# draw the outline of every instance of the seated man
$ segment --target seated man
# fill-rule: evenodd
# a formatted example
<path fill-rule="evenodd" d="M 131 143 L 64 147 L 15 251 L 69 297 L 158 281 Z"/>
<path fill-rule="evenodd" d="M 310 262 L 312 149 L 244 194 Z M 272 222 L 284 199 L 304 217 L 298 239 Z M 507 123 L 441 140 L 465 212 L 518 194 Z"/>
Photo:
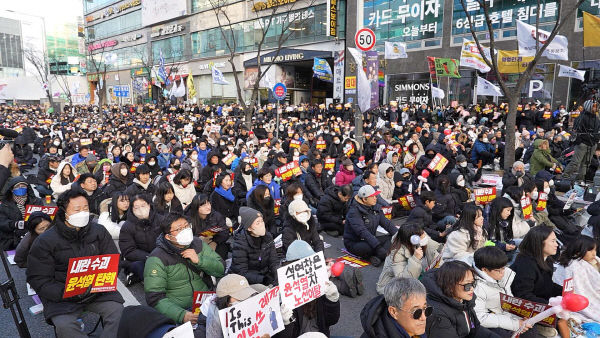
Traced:
<path fill-rule="evenodd" d="M 386 257 L 388 249 L 391 243 L 390 236 L 394 235 L 397 231 L 396 227 L 387 219 L 380 208 L 376 207 L 377 201 L 377 197 L 380 192 L 375 190 L 371 185 L 367 184 L 359 189 L 358 193 L 351 202 L 346 218 L 346 225 L 344 231 L 344 245 L 350 253 L 363 258 L 369 259 L 374 266 L 379 266 Z M 376 232 L 379 225 L 387 231 L 389 235 L 376 237 Z"/>
<path fill-rule="evenodd" d="M 2 190 L 2 198 L 0 202 L 0 245 L 2 250 L 12 250 L 16 248 L 22 238 L 26 234 L 24 217 L 27 205 L 42 205 L 42 201 L 36 197 L 33 188 L 27 182 L 24 176 L 18 176 L 10 179 L 6 184 Z"/>
<path fill-rule="evenodd" d="M 70 258 L 110 254 L 117 254 L 118 251 L 110 235 L 104 227 L 90 221 L 89 214 L 89 206 L 87 198 L 81 191 L 68 190 L 59 196 L 58 204 L 59 210 L 53 222 L 53 226 L 38 237 L 32 244 L 28 258 L 27 281 L 40 297 L 42 301 L 46 320 L 54 325 L 57 337 L 88 337 L 81 331 L 81 324 L 78 320 L 84 311 L 98 313 L 103 319 L 103 337 L 116 337 L 121 314 L 123 310 L 123 299 L 118 291 L 90 294 L 89 291 L 81 295 L 63 299 L 68 266 Z"/>
<path fill-rule="evenodd" d="M 210 276 L 223 277 L 225 268 L 223 262 L 218 254 L 198 238 L 194 237 L 191 225 L 183 215 L 169 214 L 162 223 L 162 231 L 157 240 L 157 246 L 150 254 L 146 262 L 144 272 L 144 285 L 147 304 L 153 307 L 166 316 L 179 324 L 189 321 L 193 324 L 197 323 L 198 315 L 194 315 L 191 311 L 194 291 L 209 291 L 209 284 L 213 285 Z"/>

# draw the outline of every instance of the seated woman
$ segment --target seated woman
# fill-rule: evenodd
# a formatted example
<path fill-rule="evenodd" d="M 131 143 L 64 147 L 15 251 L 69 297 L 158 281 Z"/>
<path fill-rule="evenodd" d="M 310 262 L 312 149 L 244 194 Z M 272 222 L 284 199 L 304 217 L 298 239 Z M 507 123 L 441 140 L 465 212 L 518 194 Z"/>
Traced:
<path fill-rule="evenodd" d="M 351 185 L 339 186 L 335 185 L 326 189 L 323 196 L 321 196 L 317 207 L 317 217 L 319 222 L 323 228 L 330 236 L 337 237 L 344 233 L 345 220 L 348 209 L 348 202 L 352 197 L 353 190 Z"/>
<path fill-rule="evenodd" d="M 103 225 L 111 235 L 114 240 L 118 240 L 123 223 L 126 221 L 130 203 L 130 199 L 128 194 L 124 192 L 114 192 L 111 202 L 108 206 L 108 210 L 101 212 L 98 219 L 98 224 Z"/>
<path fill-rule="evenodd" d="M 503 197 L 507 199 L 512 203 L 513 207 L 511 222 L 512 238 L 517 246 L 520 244 L 524 237 L 533 225 L 535 225 L 535 219 L 528 220 L 530 221 L 525 220 L 522 209 L 520 203 L 521 198 L 525 196 L 523 188 L 515 186 L 511 186 L 503 190 Z"/>
<path fill-rule="evenodd" d="M 194 235 L 201 238 L 203 242 L 207 244 L 226 261 L 230 246 L 226 243 L 229 238 L 229 229 L 226 224 L 226 221 L 222 214 L 213 208 L 211 203 L 208 199 L 208 196 L 204 194 L 197 194 L 194 198 L 189 206 L 186 210 L 186 215 L 191 219 L 191 223 Z"/>
<path fill-rule="evenodd" d="M 317 230 L 317 223 L 314 217 L 312 217 L 311 211 L 308 205 L 302 200 L 293 200 L 288 207 L 289 217 L 285 218 L 282 234 L 283 250 L 285 252 L 293 241 L 300 239 L 308 243 L 315 252 L 324 251 L 324 246 L 323 241 L 320 237 Z"/>
<path fill-rule="evenodd" d="M 232 191 L 232 183 L 231 176 L 226 173 L 221 173 L 216 180 L 216 186 L 214 190 L 210 195 L 210 201 L 213 208 L 225 217 L 230 228 L 235 223 L 237 226 L 237 219 L 239 206 Z"/>
<path fill-rule="evenodd" d="M 508 262 L 508 257 L 500 248 L 492 246 L 488 246 L 478 249 L 474 254 L 474 263 L 473 267 L 476 273 L 475 278 L 477 282 L 475 289 L 475 312 L 482 326 L 487 328 L 496 333 L 502 337 L 511 337 L 513 333 L 520 328 L 524 320 L 517 316 L 504 311 L 501 306 L 500 297 L 500 293 L 506 294 L 512 296 L 510 286 L 516 274 L 506 266 Z M 520 334 L 523 337 L 539 337 L 537 330 L 529 328 L 528 332 Z"/>
<path fill-rule="evenodd" d="M 57 199 L 60 194 L 70 189 L 72 184 L 75 180 L 77 174 L 71 165 L 72 164 L 62 161 L 57 169 L 57 173 L 51 180 L 50 187 L 53 192 L 53 198 Z"/>
<path fill-rule="evenodd" d="M 50 216 L 40 211 L 36 211 L 31 214 L 25 224 L 26 233 L 17 246 L 14 258 L 15 263 L 21 268 L 27 268 L 27 258 L 32 244 L 34 240 L 51 226 L 51 220 Z"/>
<path fill-rule="evenodd" d="M 189 205 L 196 194 L 196 191 L 192 179 L 192 175 L 190 171 L 185 169 L 182 169 L 173 176 L 169 176 L 169 178 L 173 177 L 171 183 L 174 189 L 175 196 L 177 197 L 181 204 L 183 209 L 184 209 Z"/>
<path fill-rule="evenodd" d="M 376 286 L 378 294 L 383 294 L 383 290 L 389 281 L 398 277 L 419 279 L 422 273 L 433 263 L 441 248 L 440 244 L 430 239 L 420 224 L 403 224 L 392 239 L 392 243 L 388 255 L 385 260 L 383 268 Z M 414 236 L 418 236 L 419 240 L 419 244 L 413 244 L 410 239 Z"/>
<path fill-rule="evenodd" d="M 476 274 L 473 268 L 461 261 L 452 261 L 444 264 L 439 269 L 429 270 L 421 281 L 427 290 L 427 304 L 433 307 L 433 313 L 427 318 L 426 327 L 426 333 L 428 337 L 453 338 L 476 337 L 499 337 L 481 325 L 474 310 L 475 303 L 474 294 L 474 289 L 477 283 L 475 279 Z"/>
<path fill-rule="evenodd" d="M 183 213 L 183 209 L 181 204 L 179 200 L 175 195 L 173 185 L 167 181 L 164 181 L 159 183 L 153 198 L 154 207 L 156 212 L 162 215 L 166 215 L 170 213 Z"/>
<path fill-rule="evenodd" d="M 508 256 L 511 261 L 514 256 L 516 251 L 516 246 L 512 238 L 512 216 L 513 204 L 509 199 L 502 197 L 498 197 L 491 202 L 487 222 L 485 228 L 490 240 L 501 250 Z"/>
<path fill-rule="evenodd" d="M 459 220 L 452 226 L 451 231 L 447 236 L 447 240 L 442 252 L 444 262 L 455 260 L 459 260 L 466 261 L 470 263 L 474 252 L 485 244 L 488 236 L 483 228 L 484 219 L 482 209 L 472 204 L 466 204 Z"/>
<path fill-rule="evenodd" d="M 251 193 L 247 200 L 247 206 L 258 211 L 262 214 L 264 222 L 268 232 L 272 234 L 275 238 L 278 234 L 277 220 L 274 210 L 274 201 L 271 195 L 269 188 L 265 185 L 258 185 Z"/>

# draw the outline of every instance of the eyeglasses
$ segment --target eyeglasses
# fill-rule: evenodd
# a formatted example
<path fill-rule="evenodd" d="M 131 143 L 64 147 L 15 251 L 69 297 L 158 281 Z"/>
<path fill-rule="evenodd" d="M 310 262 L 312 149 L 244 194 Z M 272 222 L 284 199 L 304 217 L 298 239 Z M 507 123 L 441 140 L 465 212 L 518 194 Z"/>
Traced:
<path fill-rule="evenodd" d="M 464 291 L 470 291 L 476 287 L 477 283 L 476 279 L 475 281 L 474 281 L 470 283 L 462 284 L 458 284 L 464 287 Z"/>
<path fill-rule="evenodd" d="M 190 224 L 186 222 L 185 224 L 180 227 L 173 230 L 168 233 L 171 234 L 172 234 L 176 232 L 177 233 L 184 230 L 188 228 L 191 228 Z"/>
<path fill-rule="evenodd" d="M 433 311 L 433 307 L 432 306 L 428 306 L 424 308 L 415 309 L 417 310 L 412 311 L 412 314 L 413 319 L 417 320 L 421 318 L 424 312 L 426 318 L 430 316 L 431 315 Z M 402 309 L 397 309 L 404 312 L 411 312 L 411 311 L 404 310 Z"/>

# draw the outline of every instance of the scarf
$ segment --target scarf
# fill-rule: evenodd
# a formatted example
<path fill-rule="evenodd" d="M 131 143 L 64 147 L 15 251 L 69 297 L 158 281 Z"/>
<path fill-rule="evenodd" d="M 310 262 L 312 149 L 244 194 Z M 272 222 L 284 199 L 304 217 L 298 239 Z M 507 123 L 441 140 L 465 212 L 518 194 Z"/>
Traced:
<path fill-rule="evenodd" d="M 136 178 L 132 181 L 135 183 L 136 183 L 144 188 L 144 190 L 147 190 L 150 184 L 151 184 L 151 180 L 150 180 L 145 184 L 141 182 L 141 181 Z"/>
<path fill-rule="evenodd" d="M 25 204 L 27 199 L 27 195 L 21 196 L 17 196 L 13 195 L 13 198 L 16 204 L 16 205 L 21 213 L 22 217 L 26 216 L 25 215 L 25 209 L 26 205 Z"/>
<path fill-rule="evenodd" d="M 235 198 L 233 194 L 232 193 L 232 189 L 226 190 L 224 189 L 220 186 L 219 186 L 215 188 L 215 191 L 220 195 L 231 202 L 233 202 Z"/>

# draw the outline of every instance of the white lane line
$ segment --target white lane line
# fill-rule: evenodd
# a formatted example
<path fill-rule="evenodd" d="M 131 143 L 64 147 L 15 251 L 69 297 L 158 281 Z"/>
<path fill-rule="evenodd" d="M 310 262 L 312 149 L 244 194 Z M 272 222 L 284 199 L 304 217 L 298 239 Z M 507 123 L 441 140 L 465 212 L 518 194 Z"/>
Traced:
<path fill-rule="evenodd" d="M 124 303 L 123 306 L 128 306 L 132 305 L 133 306 L 140 305 L 140 304 L 127 287 L 123 284 L 121 280 L 117 278 L 117 289 L 120 293 L 124 299 Z"/>

